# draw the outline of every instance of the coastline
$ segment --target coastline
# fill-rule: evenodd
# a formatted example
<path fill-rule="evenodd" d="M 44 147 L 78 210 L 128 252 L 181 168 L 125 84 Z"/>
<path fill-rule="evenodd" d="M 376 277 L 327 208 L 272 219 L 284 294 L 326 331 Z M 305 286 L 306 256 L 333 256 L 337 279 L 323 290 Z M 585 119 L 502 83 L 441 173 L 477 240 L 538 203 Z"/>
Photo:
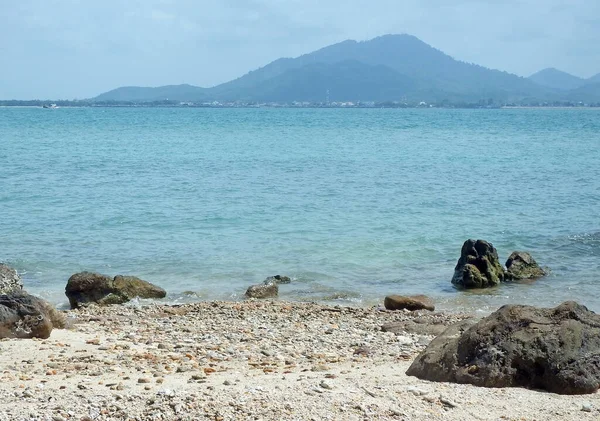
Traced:
<path fill-rule="evenodd" d="M 518 388 L 488 389 L 465 385 L 427 382 L 404 374 L 414 358 L 429 342 L 436 331 L 470 315 L 435 312 L 386 311 L 373 307 L 345 307 L 297 302 L 251 300 L 240 302 L 213 301 L 181 305 L 166 305 L 90 307 L 66 312 L 71 325 L 65 330 L 54 330 L 48 340 L 0 340 L 1 389 L 0 420 L 102 420 L 151 419 L 180 420 L 206 419 L 217 420 L 250 419 L 274 420 L 289 419 L 391 419 L 498 420 L 596 419 L 600 405 L 600 395 L 564 396 Z M 381 327 L 391 322 L 402 325 L 397 332 L 383 332 Z"/>

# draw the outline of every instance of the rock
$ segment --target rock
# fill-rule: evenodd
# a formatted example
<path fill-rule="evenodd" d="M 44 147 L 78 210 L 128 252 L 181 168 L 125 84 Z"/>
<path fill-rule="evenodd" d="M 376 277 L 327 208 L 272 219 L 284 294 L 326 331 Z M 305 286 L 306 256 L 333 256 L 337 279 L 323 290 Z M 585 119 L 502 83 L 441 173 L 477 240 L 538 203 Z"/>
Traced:
<path fill-rule="evenodd" d="M 0 338 L 48 338 L 53 328 L 64 328 L 66 323 L 66 318 L 63 313 L 59 312 L 48 302 L 42 299 L 23 292 L 18 292 L 14 293 L 0 295 Z"/>
<path fill-rule="evenodd" d="M 495 286 L 504 280 L 505 274 L 503 267 L 500 265 L 497 252 L 491 243 L 483 240 L 476 240 L 469 239 L 463 244 L 460 257 L 455 268 L 455 272 L 451 282 L 460 287 L 469 289 L 474 288 L 483 288 Z"/>
<path fill-rule="evenodd" d="M 0 263 L 0 294 L 7 294 L 20 291 L 23 289 L 23 285 L 19 276 L 16 270 L 12 268 L 7 265 Z"/>
<path fill-rule="evenodd" d="M 135 277 L 118 275 L 112 279 L 108 276 L 95 273 L 86 272 L 82 272 L 72 275 L 69 279 L 65 291 L 70 303 L 71 308 L 76 308 L 91 303 L 96 303 L 100 305 L 121 304 L 127 302 L 136 297 L 145 298 L 162 298 L 166 296 L 165 290 L 148 282 Z"/>
<path fill-rule="evenodd" d="M 390 295 L 385 297 L 384 301 L 384 305 L 387 310 L 400 310 L 405 309 L 411 311 L 413 311 L 425 309 L 425 310 L 434 311 L 435 307 L 432 301 L 429 297 L 423 295 L 409 296 L 394 295 Z"/>
<path fill-rule="evenodd" d="M 542 277 L 546 275 L 546 271 L 540 267 L 529 253 L 525 252 L 513 251 L 506 262 L 507 274 L 506 272 L 507 278 L 515 280 L 534 279 Z"/>
<path fill-rule="evenodd" d="M 487 317 L 472 325 L 467 321 L 452 326 L 434 340 L 415 360 L 406 373 L 430 381 L 465 383 L 486 387 L 512 387 L 516 386 L 541 389 L 560 394 L 577 394 L 594 393 L 600 386 L 600 316 L 575 302 L 565 302 L 555 308 L 541 308 L 519 305 L 506 305 Z"/>
<path fill-rule="evenodd" d="M 248 288 L 245 294 L 246 297 L 251 298 L 256 298 L 260 299 L 276 297 L 278 296 L 278 284 L 274 283 L 264 284 L 253 285 Z"/>
<path fill-rule="evenodd" d="M 274 283 L 277 284 L 287 284 L 291 283 L 291 279 L 289 277 L 280 275 L 274 275 L 276 276 L 271 276 L 265 279 L 264 284 L 266 285 Z"/>

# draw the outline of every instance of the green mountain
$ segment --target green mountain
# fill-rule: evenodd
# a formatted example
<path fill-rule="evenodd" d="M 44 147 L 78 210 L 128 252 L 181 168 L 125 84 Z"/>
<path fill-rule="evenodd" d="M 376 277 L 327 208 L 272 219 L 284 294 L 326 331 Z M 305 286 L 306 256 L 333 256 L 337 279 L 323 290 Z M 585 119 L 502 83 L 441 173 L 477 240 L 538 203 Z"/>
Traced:
<path fill-rule="evenodd" d="M 566 91 L 576 89 L 582 86 L 586 83 L 586 80 L 554 68 L 547 68 L 536 73 L 530 76 L 528 79 L 542 86 L 554 89 Z"/>
<path fill-rule="evenodd" d="M 458 61 L 410 35 L 386 35 L 369 41 L 359 42 L 350 40 L 335 44 L 296 58 L 282 58 L 229 82 L 210 88 L 201 88 L 188 85 L 167 86 L 155 88 L 128 87 L 116 89 L 95 97 L 96 101 L 122 101 L 145 102 L 166 100 L 202 102 L 211 101 L 308 102 L 343 101 L 376 101 L 477 102 L 481 101 L 510 102 L 533 100 L 561 100 L 561 94 L 554 88 L 508 73 Z"/>

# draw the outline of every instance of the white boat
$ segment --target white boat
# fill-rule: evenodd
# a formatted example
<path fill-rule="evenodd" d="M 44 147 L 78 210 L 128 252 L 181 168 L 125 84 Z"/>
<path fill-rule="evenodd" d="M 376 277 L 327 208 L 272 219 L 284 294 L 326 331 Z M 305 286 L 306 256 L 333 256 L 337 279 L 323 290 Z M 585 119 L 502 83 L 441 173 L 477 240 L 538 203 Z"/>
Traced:
<path fill-rule="evenodd" d="M 41 107 L 51 109 L 55 109 L 59 108 L 56 104 L 52 104 L 48 105 L 45 104 Z"/>

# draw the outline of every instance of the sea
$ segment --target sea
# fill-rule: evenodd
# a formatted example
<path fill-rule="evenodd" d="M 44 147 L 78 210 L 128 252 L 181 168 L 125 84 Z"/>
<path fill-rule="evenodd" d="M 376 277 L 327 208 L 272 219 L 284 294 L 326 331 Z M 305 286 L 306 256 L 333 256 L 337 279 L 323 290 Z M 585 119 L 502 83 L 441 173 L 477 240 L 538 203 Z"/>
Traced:
<path fill-rule="evenodd" d="M 55 109 L 0 107 L 0 260 L 18 269 L 27 290 L 63 307 L 68 306 L 64 288 L 70 275 L 83 270 L 112 275 L 134 275 L 167 289 L 166 304 L 206 300 L 243 300 L 246 288 L 276 274 L 291 276 L 292 283 L 280 286 L 280 299 L 357 306 L 380 305 L 387 294 L 426 294 L 434 299 L 439 310 L 488 313 L 507 303 L 551 306 L 572 299 L 600 312 L 600 109 L 368 109 L 62 108 Z M 514 250 L 527 251 L 551 272 L 546 278 L 475 291 L 458 291 L 450 282 L 464 240 L 485 239 L 495 246 L 503 263 Z"/>

